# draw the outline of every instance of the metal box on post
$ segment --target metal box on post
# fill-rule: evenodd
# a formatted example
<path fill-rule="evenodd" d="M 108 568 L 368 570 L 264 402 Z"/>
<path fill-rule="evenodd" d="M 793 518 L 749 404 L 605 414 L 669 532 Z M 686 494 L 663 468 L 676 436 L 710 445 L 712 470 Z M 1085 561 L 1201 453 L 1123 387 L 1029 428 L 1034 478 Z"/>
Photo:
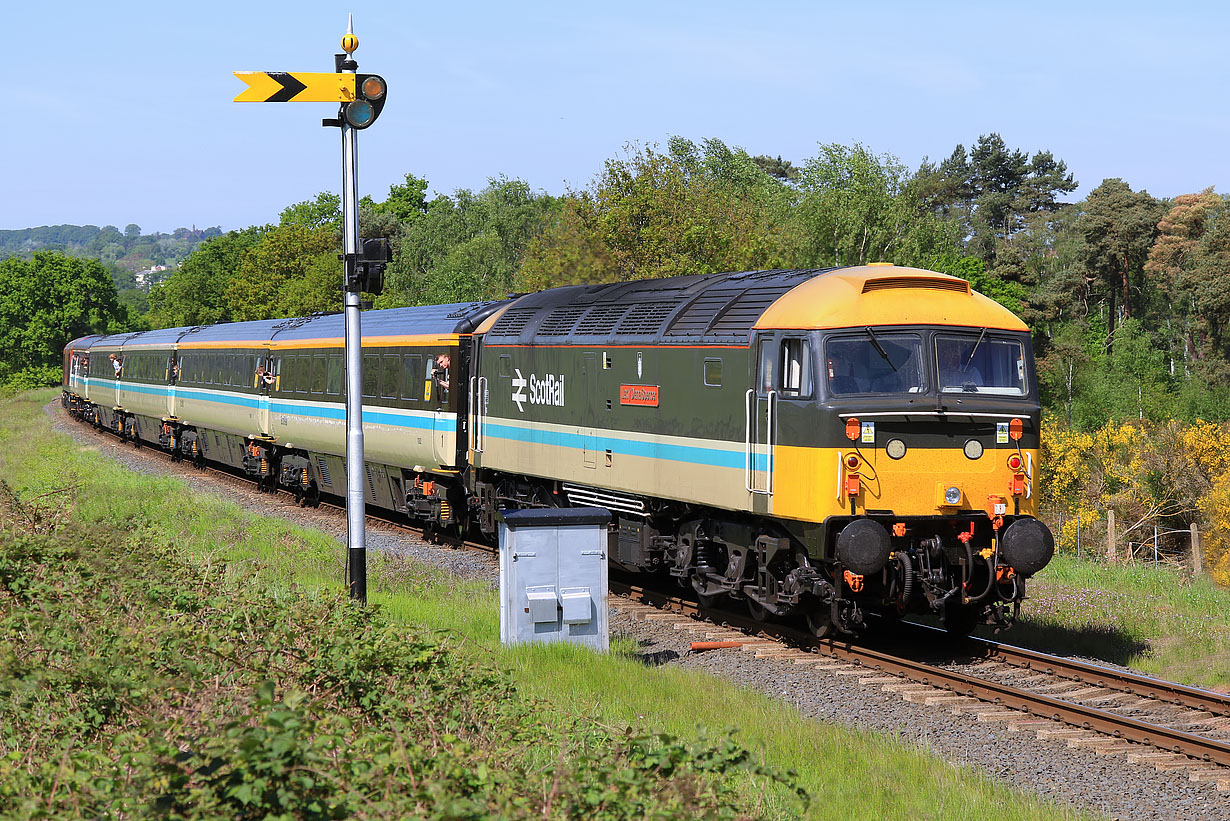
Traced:
<path fill-rule="evenodd" d="M 610 512 L 602 508 L 545 508 L 503 511 L 499 534 L 501 643 L 506 644 L 565 641 L 585 645 L 604 652 L 609 648 L 607 534 Z"/>

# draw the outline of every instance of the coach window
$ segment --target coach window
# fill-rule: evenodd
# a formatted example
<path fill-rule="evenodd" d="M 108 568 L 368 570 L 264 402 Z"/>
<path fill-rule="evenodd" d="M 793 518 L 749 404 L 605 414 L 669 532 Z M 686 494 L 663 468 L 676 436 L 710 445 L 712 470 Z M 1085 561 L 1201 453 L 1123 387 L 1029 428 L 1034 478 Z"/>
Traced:
<path fill-rule="evenodd" d="M 306 394 L 310 392 L 311 372 L 311 356 L 300 354 L 295 357 L 292 365 L 288 365 L 288 378 L 292 381 L 294 393 Z"/>
<path fill-rule="evenodd" d="M 341 356 L 333 355 L 328 356 L 327 381 L 326 389 L 328 394 L 333 395 L 341 395 L 344 381 L 344 361 Z"/>
<path fill-rule="evenodd" d="M 412 401 L 421 401 L 422 395 L 422 385 L 423 359 L 421 355 L 416 354 L 403 356 L 402 373 L 402 398 Z"/>
<path fill-rule="evenodd" d="M 398 398 L 399 389 L 398 381 L 400 368 L 400 357 L 396 355 L 385 355 L 382 359 L 381 388 L 381 398 Z"/>
<path fill-rule="evenodd" d="M 311 394 L 324 394 L 326 389 L 327 375 L 327 363 L 325 355 L 314 355 L 311 359 Z"/>
<path fill-rule="evenodd" d="M 378 397 L 378 391 L 380 356 L 375 354 L 364 354 L 362 365 L 362 396 L 373 398 Z"/>
<path fill-rule="evenodd" d="M 781 341 L 779 370 L 781 386 L 781 395 L 785 398 L 803 399 L 811 397 L 812 387 L 810 346 L 805 338 L 786 338 Z"/>
<path fill-rule="evenodd" d="M 703 373 L 703 381 L 705 386 L 714 387 L 721 387 L 722 383 L 722 359 L 718 358 L 707 358 L 704 360 Z"/>

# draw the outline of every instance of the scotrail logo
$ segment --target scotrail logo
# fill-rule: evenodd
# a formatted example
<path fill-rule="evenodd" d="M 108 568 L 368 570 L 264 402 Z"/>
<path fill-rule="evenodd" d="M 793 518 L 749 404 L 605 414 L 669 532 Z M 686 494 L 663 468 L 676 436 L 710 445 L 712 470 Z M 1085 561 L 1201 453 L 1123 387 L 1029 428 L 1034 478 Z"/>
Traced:
<path fill-rule="evenodd" d="M 564 407 L 564 375 L 549 374 L 541 379 L 535 374 L 531 373 L 528 378 L 524 377 L 519 369 L 514 369 L 516 375 L 512 380 L 513 391 L 511 397 L 517 405 L 520 412 L 524 412 L 524 403 Z M 526 391 L 527 387 L 529 391 L 527 396 Z"/>
<path fill-rule="evenodd" d="M 523 404 L 527 399 L 524 390 L 527 384 L 527 380 L 522 375 L 520 369 L 515 369 L 516 377 L 512 379 L 513 388 L 512 399 L 517 405 L 520 412 L 524 412 Z"/>

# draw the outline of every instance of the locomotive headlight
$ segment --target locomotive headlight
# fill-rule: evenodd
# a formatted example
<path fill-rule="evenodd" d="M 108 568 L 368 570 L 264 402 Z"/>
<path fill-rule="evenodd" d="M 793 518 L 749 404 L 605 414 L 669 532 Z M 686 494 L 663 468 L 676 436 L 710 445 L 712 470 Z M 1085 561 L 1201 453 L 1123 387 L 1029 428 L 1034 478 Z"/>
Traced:
<path fill-rule="evenodd" d="M 903 440 L 899 439 L 890 439 L 886 445 L 886 451 L 888 456 L 895 460 L 901 459 L 905 455 L 907 448 Z"/>
<path fill-rule="evenodd" d="M 953 486 L 945 488 L 944 495 L 944 500 L 945 504 L 954 506 L 960 504 L 962 496 L 962 493 L 959 487 Z"/>
<path fill-rule="evenodd" d="M 983 454 L 984 449 L 982 444 L 978 440 L 970 439 L 965 442 L 964 449 L 964 455 L 971 460 L 978 460 Z"/>

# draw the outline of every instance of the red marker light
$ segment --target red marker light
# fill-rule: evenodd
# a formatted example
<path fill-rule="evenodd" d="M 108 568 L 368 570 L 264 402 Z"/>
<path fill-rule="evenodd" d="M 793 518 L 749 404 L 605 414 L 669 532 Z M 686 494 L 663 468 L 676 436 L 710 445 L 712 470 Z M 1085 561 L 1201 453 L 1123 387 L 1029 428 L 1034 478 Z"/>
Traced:
<path fill-rule="evenodd" d="M 1022 465 L 1022 461 L 1019 455 L 1014 454 L 1009 457 L 1007 461 L 1007 465 L 1009 469 L 1015 472 L 1020 470 Z"/>

